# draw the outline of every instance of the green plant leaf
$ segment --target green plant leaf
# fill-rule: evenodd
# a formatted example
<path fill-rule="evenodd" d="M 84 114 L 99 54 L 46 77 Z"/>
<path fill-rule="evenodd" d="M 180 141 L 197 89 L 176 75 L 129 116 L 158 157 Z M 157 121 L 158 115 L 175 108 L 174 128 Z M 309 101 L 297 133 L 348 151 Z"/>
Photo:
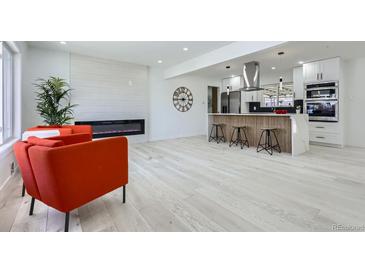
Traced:
<path fill-rule="evenodd" d="M 41 78 L 36 80 L 36 83 L 33 85 L 37 88 L 36 95 L 36 99 L 37 103 L 36 108 L 37 111 L 43 119 L 44 122 L 49 125 L 61 125 L 69 123 L 73 118 L 73 110 L 77 105 L 70 103 L 71 95 L 72 90 L 64 79 L 52 76 L 46 80 Z"/>

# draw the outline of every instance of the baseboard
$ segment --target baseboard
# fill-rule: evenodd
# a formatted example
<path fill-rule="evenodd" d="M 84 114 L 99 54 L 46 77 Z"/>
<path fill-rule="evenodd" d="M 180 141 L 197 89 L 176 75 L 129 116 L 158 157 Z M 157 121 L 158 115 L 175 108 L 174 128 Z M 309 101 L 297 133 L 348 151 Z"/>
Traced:
<path fill-rule="evenodd" d="M 8 177 L 3 183 L 0 187 L 0 192 L 4 189 L 11 180 L 17 176 L 19 171 L 18 167 L 16 167 L 13 174 L 9 176 Z"/>

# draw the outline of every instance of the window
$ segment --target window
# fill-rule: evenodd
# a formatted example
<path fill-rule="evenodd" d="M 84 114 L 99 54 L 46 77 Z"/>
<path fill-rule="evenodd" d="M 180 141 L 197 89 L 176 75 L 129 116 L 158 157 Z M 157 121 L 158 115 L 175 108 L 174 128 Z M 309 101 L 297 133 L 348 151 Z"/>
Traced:
<path fill-rule="evenodd" d="M 0 84 L 1 88 L 0 105 L 1 110 L 0 113 L 0 144 L 5 143 L 13 137 L 14 117 L 14 78 L 14 54 L 8 45 L 4 42 L 0 42 Z"/>

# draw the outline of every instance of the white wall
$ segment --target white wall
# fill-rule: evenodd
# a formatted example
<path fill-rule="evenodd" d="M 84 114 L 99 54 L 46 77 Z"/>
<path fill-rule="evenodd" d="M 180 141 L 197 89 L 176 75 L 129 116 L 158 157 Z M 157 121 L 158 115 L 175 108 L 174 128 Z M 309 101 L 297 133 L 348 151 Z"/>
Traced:
<path fill-rule="evenodd" d="M 365 74 L 365 57 L 360 59 L 350 60 L 344 62 L 344 70 L 345 86 L 345 90 L 340 90 L 340 92 L 344 92 L 345 108 L 345 145 L 361 147 L 365 147 L 365 126 L 364 120 L 365 116 L 364 112 L 365 94 L 364 76 Z"/>
<path fill-rule="evenodd" d="M 207 107 L 208 86 L 215 86 L 220 87 L 220 80 L 209 79 L 193 76 L 182 76 L 167 80 L 165 80 L 163 71 L 152 67 L 150 70 L 150 140 L 156 140 L 169 139 L 190 136 L 205 135 L 207 131 L 208 120 L 207 119 Z M 191 109 L 186 112 L 180 112 L 175 109 L 172 100 L 173 93 L 179 86 L 184 86 L 190 89 L 193 94 L 193 104 Z"/>
<path fill-rule="evenodd" d="M 21 105 L 22 100 L 21 96 L 25 79 L 27 67 L 27 45 L 23 42 L 15 42 L 14 45 L 17 49 L 17 52 L 14 59 L 15 68 L 14 69 L 14 133 L 15 139 L 11 143 L 5 144 L 0 148 L 0 189 L 4 186 L 6 181 L 10 178 L 11 174 L 11 166 L 13 162 L 16 165 L 14 154 L 12 148 L 13 143 L 19 138 L 21 131 L 21 112 L 22 114 Z"/>
<path fill-rule="evenodd" d="M 148 140 L 149 116 L 149 106 L 148 71 L 148 67 L 140 65 L 108 60 L 79 55 L 71 54 L 70 69 L 70 82 L 71 86 L 74 90 L 71 102 L 78 105 L 75 109 L 75 121 L 105 120 L 145 119 L 146 135 L 129 136 L 130 141 L 139 142 Z"/>
<path fill-rule="evenodd" d="M 53 76 L 62 78 L 69 82 L 70 78 L 70 57 L 69 53 L 35 48 L 30 47 L 28 50 L 28 56 L 27 60 L 28 66 L 28 71 L 26 79 L 25 79 L 22 102 L 23 111 L 22 120 L 23 120 L 22 127 L 24 131 L 27 128 L 42 124 L 44 124 L 42 119 L 36 111 L 36 106 L 35 95 L 36 89 L 33 84 L 40 78 L 45 78 L 46 80 L 49 76 Z"/>

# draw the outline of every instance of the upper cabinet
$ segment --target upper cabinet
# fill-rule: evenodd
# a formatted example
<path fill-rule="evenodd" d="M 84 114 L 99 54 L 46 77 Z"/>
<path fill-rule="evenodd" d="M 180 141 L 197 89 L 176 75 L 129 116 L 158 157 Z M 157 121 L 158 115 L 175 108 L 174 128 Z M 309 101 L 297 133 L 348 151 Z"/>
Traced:
<path fill-rule="evenodd" d="M 243 101 L 246 102 L 259 102 L 261 101 L 261 97 L 262 95 L 261 91 L 244 91 L 242 92 L 243 96 Z"/>
<path fill-rule="evenodd" d="M 230 87 L 230 91 L 237 91 L 241 88 L 243 84 L 242 80 L 242 76 L 234 76 L 236 77 L 232 77 L 223 79 L 222 83 L 223 87 L 222 91 L 225 92 L 228 85 Z"/>
<path fill-rule="evenodd" d="M 324 60 L 320 62 L 321 70 L 321 81 L 334 81 L 334 80 L 338 81 L 340 78 L 340 58 L 332 58 L 334 59 L 330 59 Z"/>
<path fill-rule="evenodd" d="M 307 63 L 303 65 L 303 69 L 304 83 L 316 82 L 321 81 L 335 81 L 339 80 L 340 76 L 340 59 L 338 58 L 331 58 L 333 59 L 329 59 L 308 63 Z"/>
<path fill-rule="evenodd" d="M 313 62 L 309 63 L 303 64 L 303 74 L 304 82 L 306 83 L 311 82 L 315 82 L 319 81 L 319 62 Z"/>
<path fill-rule="evenodd" d="M 304 97 L 303 90 L 304 90 L 303 71 L 303 67 L 295 67 L 293 70 L 293 84 L 294 98 L 297 100 L 302 100 Z"/>

